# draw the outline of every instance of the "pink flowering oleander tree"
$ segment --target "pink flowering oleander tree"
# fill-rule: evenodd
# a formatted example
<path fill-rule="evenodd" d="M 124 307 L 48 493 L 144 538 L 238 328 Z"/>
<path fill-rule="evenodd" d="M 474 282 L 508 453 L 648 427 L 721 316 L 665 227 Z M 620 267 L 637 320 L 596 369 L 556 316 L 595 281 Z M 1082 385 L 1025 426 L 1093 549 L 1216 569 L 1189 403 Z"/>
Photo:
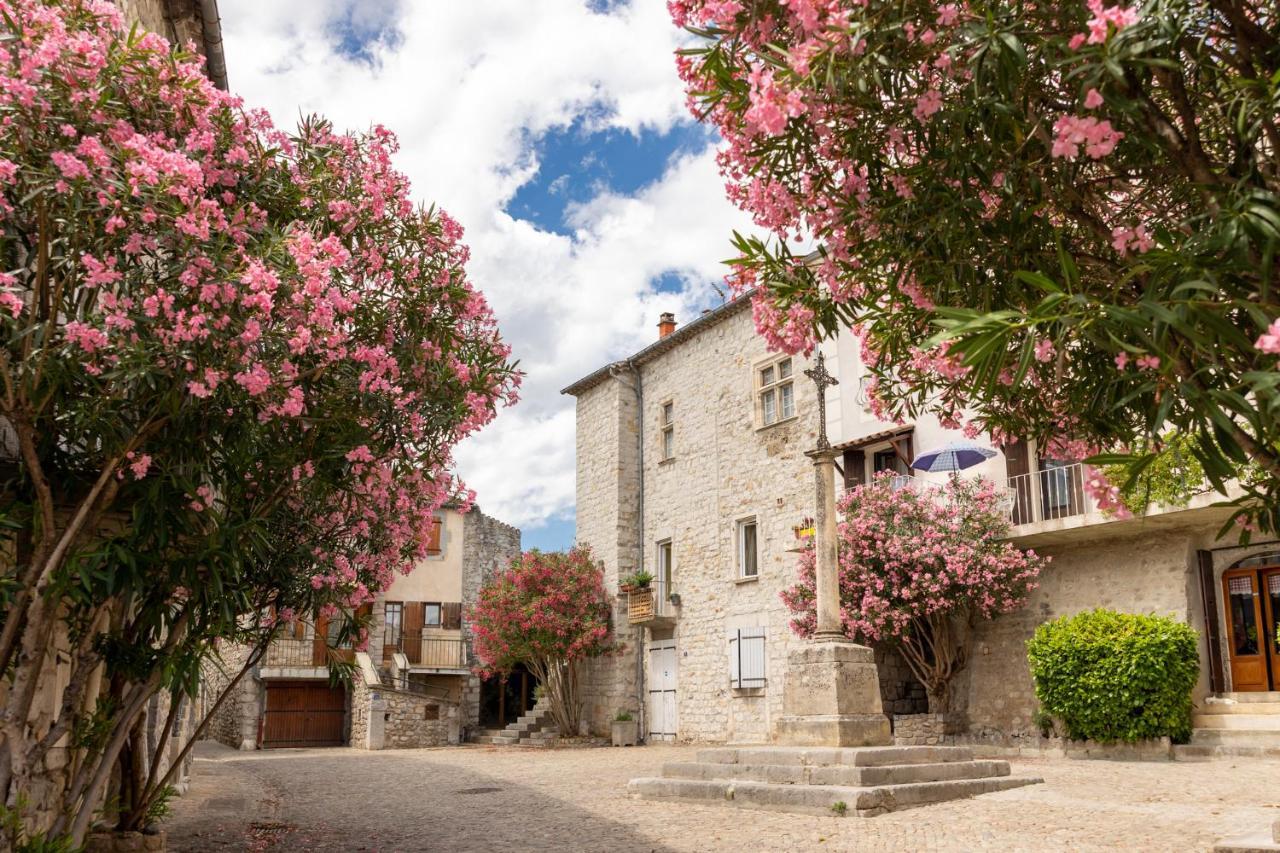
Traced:
<path fill-rule="evenodd" d="M 952 678 L 966 666 L 969 636 L 975 624 L 1022 606 L 1047 560 L 1032 551 L 1022 551 L 1004 539 L 1010 527 L 1003 495 L 991 481 L 981 478 L 952 478 L 939 487 L 895 488 L 893 476 L 881 473 L 871 482 L 848 490 L 839 502 L 839 572 L 842 624 L 847 635 L 861 642 L 895 646 L 925 689 L 932 714 L 953 711 Z M 800 554 L 799 583 L 782 593 L 782 600 L 794 614 L 791 628 L 804 637 L 816 630 L 815 554 L 811 547 Z"/>
<path fill-rule="evenodd" d="M 726 142 L 719 159 L 730 197 L 772 235 L 770 240 L 739 238 L 730 285 L 751 296 L 757 327 L 775 349 L 808 352 L 818 337 L 849 326 L 860 336 L 877 412 L 890 419 L 932 409 L 949 424 L 1009 437 L 1035 438 L 1061 459 L 1098 453 L 1097 463 L 1123 465 L 1128 482 L 1166 450 L 1160 436 L 1171 431 L 1194 436 L 1194 455 L 1219 491 L 1240 466 L 1253 462 L 1266 475 L 1246 481 L 1236 520 L 1246 527 L 1280 528 L 1280 267 L 1274 260 L 1280 236 L 1280 11 L 1264 0 L 1078 0 L 1038 4 L 1013 0 L 671 0 L 673 19 L 698 37 L 677 59 L 694 113 L 717 128 Z M 1119 489 L 1093 475 L 1089 485 L 1106 506 L 1116 506 Z"/>
<path fill-rule="evenodd" d="M 588 659 L 612 653 L 616 649 L 610 621 L 610 608 L 603 584 L 602 567 L 587 547 L 576 547 L 565 553 L 527 551 L 482 586 L 476 604 L 468 616 L 480 673 L 486 677 L 500 676 L 522 663 L 538 678 L 548 700 L 550 715 L 562 734 L 572 737 L 579 732 L 582 718 L 581 680 L 583 666 Z"/>
<path fill-rule="evenodd" d="M 451 448 L 514 400 L 519 377 L 486 302 L 467 280 L 460 226 L 442 212 L 410 203 L 408 180 L 391 166 L 397 141 L 383 128 L 346 136 L 315 117 L 288 133 L 211 85 L 197 62 L 151 34 L 126 31 L 113 4 L 102 0 L 0 0 L 0 429 L 5 477 L 0 488 L 0 602 L 0 799 L 9 846 L 58 838 L 79 845 L 98 817 L 119 829 L 143 828 L 163 805 L 173 774 L 146 745 L 142 712 L 158 693 L 170 697 L 164 737 L 220 640 L 253 645 L 241 679 L 285 621 L 320 618 L 342 625 L 335 639 L 360 645 L 364 628 L 352 615 L 428 551 L 433 512 L 447 500 L 469 501 L 469 492 L 450 476 Z"/>

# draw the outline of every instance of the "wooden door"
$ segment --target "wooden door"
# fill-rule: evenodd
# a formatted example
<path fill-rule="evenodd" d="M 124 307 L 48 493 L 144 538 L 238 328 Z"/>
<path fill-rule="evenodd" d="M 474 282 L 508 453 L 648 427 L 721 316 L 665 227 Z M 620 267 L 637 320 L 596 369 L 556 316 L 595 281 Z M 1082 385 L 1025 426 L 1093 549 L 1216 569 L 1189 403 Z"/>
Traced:
<path fill-rule="evenodd" d="M 1280 569 L 1271 569 L 1261 572 L 1262 609 L 1264 621 L 1263 635 L 1266 645 L 1270 666 L 1271 688 L 1275 690 L 1280 689 Z"/>
<path fill-rule="evenodd" d="M 314 634 L 312 642 L 312 666 L 324 666 L 328 664 L 328 639 L 330 619 L 325 616 L 317 616 L 314 625 Z"/>
<path fill-rule="evenodd" d="M 649 680 L 648 735 L 651 739 L 674 740 L 677 733 L 677 655 L 675 640 L 664 640 L 649 643 Z"/>
<path fill-rule="evenodd" d="M 266 702 L 262 730 L 262 748 L 269 748 L 343 745 L 345 739 L 346 693 L 342 686 L 332 686 L 326 682 L 271 681 L 266 684 Z"/>
<path fill-rule="evenodd" d="M 1268 666 L 1262 597 L 1259 593 L 1259 573 L 1255 568 L 1226 572 L 1223 577 L 1224 603 L 1227 619 L 1227 630 L 1232 690 L 1238 692 L 1267 691 L 1269 687 Z"/>

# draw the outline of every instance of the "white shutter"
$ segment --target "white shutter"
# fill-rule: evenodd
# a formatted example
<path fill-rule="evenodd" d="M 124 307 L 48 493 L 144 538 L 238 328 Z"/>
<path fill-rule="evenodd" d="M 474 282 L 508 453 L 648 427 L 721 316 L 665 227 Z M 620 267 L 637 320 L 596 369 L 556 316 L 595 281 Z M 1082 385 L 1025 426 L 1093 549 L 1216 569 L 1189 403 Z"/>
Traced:
<path fill-rule="evenodd" d="M 730 637 L 730 666 L 731 686 L 738 689 L 763 687 L 766 683 L 765 658 L 765 639 L 766 633 L 763 627 L 737 629 Z"/>

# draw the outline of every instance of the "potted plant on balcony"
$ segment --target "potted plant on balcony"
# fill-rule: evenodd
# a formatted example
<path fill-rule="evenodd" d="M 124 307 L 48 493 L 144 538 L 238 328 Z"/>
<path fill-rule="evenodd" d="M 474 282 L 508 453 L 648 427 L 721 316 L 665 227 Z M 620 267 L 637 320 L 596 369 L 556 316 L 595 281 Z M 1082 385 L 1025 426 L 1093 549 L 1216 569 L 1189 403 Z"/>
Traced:
<path fill-rule="evenodd" d="M 644 570 L 642 570 L 622 577 L 619 582 L 619 592 L 625 594 L 629 594 L 638 590 L 647 589 L 652 581 L 654 575 Z"/>
<path fill-rule="evenodd" d="M 611 726 L 612 746 L 629 746 L 638 744 L 638 723 L 629 711 L 619 709 Z"/>

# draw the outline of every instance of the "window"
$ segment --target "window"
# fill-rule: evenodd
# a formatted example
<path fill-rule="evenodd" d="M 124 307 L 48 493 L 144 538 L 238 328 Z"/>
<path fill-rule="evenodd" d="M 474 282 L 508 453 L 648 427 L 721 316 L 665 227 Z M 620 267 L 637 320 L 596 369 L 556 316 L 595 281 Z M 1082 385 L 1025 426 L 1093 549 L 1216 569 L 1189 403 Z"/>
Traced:
<path fill-rule="evenodd" d="M 896 474 L 905 476 L 910 473 L 907 464 L 893 447 L 885 450 L 876 451 L 873 456 L 873 473 L 878 473 L 884 471 L 891 471 Z"/>
<path fill-rule="evenodd" d="M 428 627 L 440 627 L 442 623 L 442 608 L 440 603 L 425 603 L 424 608 L 424 625 Z"/>
<path fill-rule="evenodd" d="M 788 357 L 757 370 L 759 406 L 763 425 L 767 426 L 795 416 L 795 408 L 792 359 Z"/>
<path fill-rule="evenodd" d="M 403 604 L 398 602 L 386 602 L 384 616 L 384 646 L 398 646 L 401 640 L 403 625 Z"/>
<path fill-rule="evenodd" d="M 765 660 L 765 629 L 760 627 L 736 629 L 730 632 L 730 673 L 731 687 L 735 689 L 761 688 L 766 685 Z"/>
<path fill-rule="evenodd" d="M 669 460 L 674 457 L 674 408 L 672 402 L 663 403 L 661 417 L 661 444 L 663 461 Z"/>
<path fill-rule="evenodd" d="M 672 590 L 673 553 L 671 540 L 665 540 L 657 543 L 657 569 L 655 581 L 660 604 L 665 603 Z"/>
<path fill-rule="evenodd" d="M 756 518 L 738 521 L 737 531 L 738 573 L 740 578 L 754 578 L 758 576 L 758 536 Z"/>

